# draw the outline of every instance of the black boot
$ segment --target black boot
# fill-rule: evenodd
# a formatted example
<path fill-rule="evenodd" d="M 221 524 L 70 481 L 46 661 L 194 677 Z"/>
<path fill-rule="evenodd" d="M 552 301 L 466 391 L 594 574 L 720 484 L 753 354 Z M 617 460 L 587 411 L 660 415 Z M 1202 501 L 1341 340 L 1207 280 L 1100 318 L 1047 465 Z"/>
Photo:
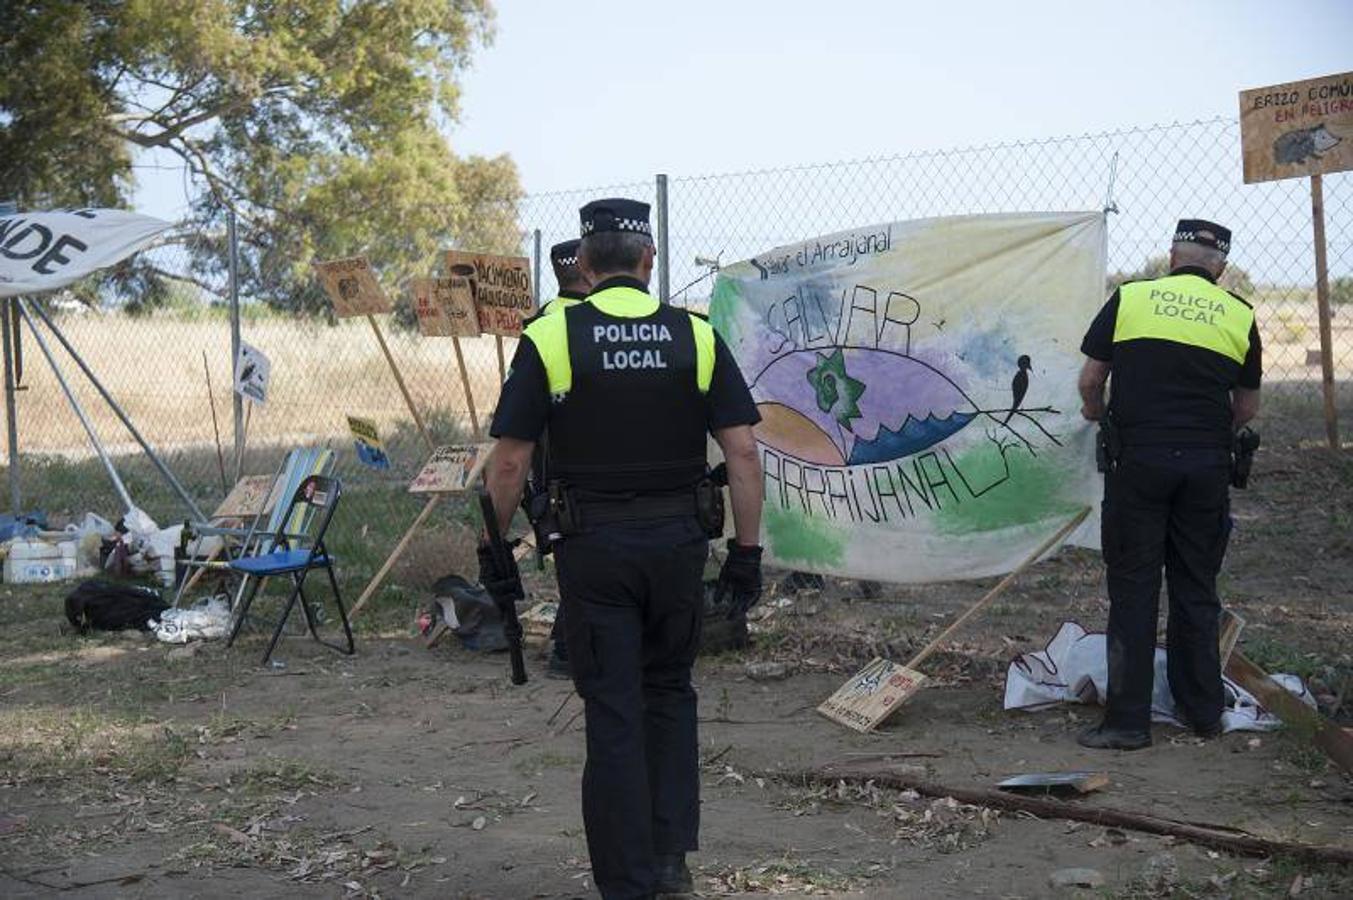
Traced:
<path fill-rule="evenodd" d="M 675 854 L 658 854 L 655 858 L 656 885 L 654 894 L 659 898 L 677 898 L 694 896 L 693 878 L 686 863 L 684 852 Z"/>
<path fill-rule="evenodd" d="M 1151 746 L 1152 742 L 1149 730 L 1136 730 L 1108 727 L 1102 723 L 1082 731 L 1077 741 L 1081 746 L 1094 749 L 1138 750 Z"/>

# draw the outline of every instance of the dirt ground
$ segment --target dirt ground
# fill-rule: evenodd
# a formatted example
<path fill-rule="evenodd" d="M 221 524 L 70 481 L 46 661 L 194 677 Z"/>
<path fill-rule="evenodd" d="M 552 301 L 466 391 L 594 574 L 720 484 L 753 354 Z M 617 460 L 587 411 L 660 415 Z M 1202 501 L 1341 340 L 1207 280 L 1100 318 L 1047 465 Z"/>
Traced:
<path fill-rule="evenodd" d="M 261 897 L 592 897 L 579 805 L 583 720 L 568 683 L 545 679 L 537 656 L 528 686 L 512 688 L 503 656 L 481 656 L 446 641 L 430 652 L 407 635 L 411 609 L 387 609 L 367 620 L 352 659 L 290 637 L 278 651 L 282 666 L 259 668 L 260 643 L 179 651 L 135 635 L 70 636 L 62 630 L 61 589 L 0 589 L 0 896 Z M 1154 748 L 1131 754 L 1084 751 L 1073 737 L 1098 711 L 1074 706 L 1032 714 L 1001 711 L 1001 686 L 1009 659 L 1043 644 L 1066 618 L 1101 628 L 1108 610 L 1097 553 L 1065 551 L 1031 571 L 925 669 L 935 680 L 876 734 L 858 736 L 815 714 L 814 707 L 873 654 L 904 660 L 991 583 L 892 588 L 869 600 L 851 582 L 831 583 L 825 591 L 771 591 L 752 650 L 703 658 L 697 669 L 703 758 L 703 850 L 690 858 L 703 896 L 807 894 L 840 897 L 1035 897 L 1056 894 L 1049 876 L 1065 868 L 1094 868 L 1104 882 L 1085 896 L 1352 896 L 1353 869 L 1238 857 L 1146 834 L 1008 813 L 866 785 L 807 786 L 787 773 L 828 762 L 889 755 L 898 770 L 950 786 L 981 787 L 1028 770 L 1093 769 L 1110 773 L 1111 785 L 1078 802 L 1239 829 L 1276 839 L 1353 847 L 1353 783 L 1293 734 L 1233 734 L 1203 745 L 1179 730 L 1158 727 Z M 1226 601 L 1248 621 L 1242 649 L 1265 668 L 1311 676 L 1328 712 L 1348 723 L 1353 713 L 1353 456 L 1292 442 L 1264 448 L 1251 490 L 1235 494 L 1236 529 L 1221 588 Z M 748 663 L 784 662 L 783 680 L 752 680 Z M 535 594 L 550 596 L 548 580 L 534 577 Z"/>

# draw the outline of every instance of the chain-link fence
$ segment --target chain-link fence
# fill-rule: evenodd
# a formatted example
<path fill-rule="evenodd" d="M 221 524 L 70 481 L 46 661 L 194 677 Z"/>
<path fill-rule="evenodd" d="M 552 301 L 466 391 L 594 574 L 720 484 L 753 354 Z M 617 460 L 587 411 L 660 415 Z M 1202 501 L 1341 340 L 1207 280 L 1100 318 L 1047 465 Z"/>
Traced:
<path fill-rule="evenodd" d="M 1109 276 L 1151 272 L 1166 251 L 1176 218 L 1195 215 L 1229 224 L 1235 231 L 1228 285 L 1254 302 L 1265 345 L 1267 416 L 1309 423 L 1311 435 L 1320 434 L 1320 374 L 1309 183 L 1303 178 L 1250 186 L 1242 184 L 1239 126 L 1232 118 L 1081 136 L 716 176 L 672 176 L 666 180 L 668 266 L 671 301 L 697 309 L 706 306 L 717 267 L 808 237 L 873 223 L 947 215 L 1042 210 L 1109 209 Z M 89 311 L 49 299 L 56 321 L 155 447 L 160 448 L 205 509 L 213 506 L 237 472 L 269 472 L 287 447 L 326 442 L 340 452 L 339 476 L 364 498 L 361 515 L 380 531 L 362 568 L 372 568 L 419 507 L 403 490 L 427 454 L 371 328 L 363 318 L 338 322 L 274 313 L 248 295 L 240 298 L 242 337 L 271 357 L 273 370 L 268 402 L 245 413 L 246 454 L 236 465 L 227 269 L 203 277 L 181 245 L 150 250 L 142 257 L 172 276 L 167 303 L 141 316 L 117 308 Z M 25 494 L 31 505 L 79 511 L 107 501 L 101 472 L 89 466 L 90 446 L 30 336 L 25 333 L 18 419 Z M 422 338 L 397 316 L 382 316 L 381 329 L 415 402 L 439 441 L 471 433 L 471 416 L 450 338 Z M 1353 376 L 1353 175 L 1326 176 L 1325 197 L 1336 379 L 1344 392 Z M 661 205 L 656 181 L 527 196 L 518 207 L 522 253 L 532 255 L 539 231 L 541 248 L 577 235 L 577 207 L 599 196 L 626 196 Z M 133 494 L 149 511 L 168 517 L 179 514 L 107 407 L 71 366 L 64 366 L 94 426 L 127 469 Z M 496 398 L 501 371 L 494 337 L 460 341 L 473 392 L 475 419 L 484 426 Z M 345 418 L 352 414 L 377 421 L 394 466 L 385 472 L 362 468 L 352 451 Z M 540 297 L 552 297 L 556 287 L 546 258 L 541 266 Z M 249 276 L 260 284 L 272 277 L 266 262 Z M 1345 431 L 1353 427 L 1345 401 Z"/>

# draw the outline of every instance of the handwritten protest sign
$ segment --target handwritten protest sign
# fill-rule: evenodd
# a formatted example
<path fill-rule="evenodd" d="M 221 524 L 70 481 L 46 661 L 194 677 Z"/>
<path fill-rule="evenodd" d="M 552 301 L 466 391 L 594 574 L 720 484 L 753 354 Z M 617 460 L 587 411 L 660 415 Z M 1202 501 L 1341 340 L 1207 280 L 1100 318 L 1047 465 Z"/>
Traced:
<path fill-rule="evenodd" d="M 467 490 L 479 476 L 493 447 L 491 442 L 463 445 L 449 445 L 438 447 L 409 486 L 409 493 L 452 493 Z"/>
<path fill-rule="evenodd" d="M 333 304 L 336 316 L 342 318 L 389 312 L 390 304 L 369 263 L 364 256 L 325 261 L 316 261 L 314 265 L 322 285 Z"/>
<path fill-rule="evenodd" d="M 390 469 L 390 461 L 386 454 L 374 420 L 348 415 L 347 420 L 350 432 L 354 438 L 355 447 L 358 458 L 362 464 L 375 469 Z"/>
<path fill-rule="evenodd" d="M 476 337 L 480 334 L 478 319 L 474 303 L 470 279 L 464 276 L 447 276 L 449 277 L 416 279 L 410 282 L 414 309 L 421 333 L 426 336 Z"/>
<path fill-rule="evenodd" d="M 484 333 L 513 338 L 521 333 L 523 320 L 534 311 L 529 258 L 447 250 L 445 257 L 445 268 L 448 275 L 470 278 L 479 329 Z"/>
<path fill-rule="evenodd" d="M 246 519 L 266 514 L 271 510 L 282 488 L 281 482 L 268 475 L 242 476 L 230 492 L 213 513 L 213 518 Z"/>
<path fill-rule="evenodd" d="M 1242 91 L 1240 95 L 1240 116 L 1244 183 L 1251 183 L 1353 170 L 1353 71 L 1329 76 Z"/>
<path fill-rule="evenodd" d="M 818 707 L 818 713 L 860 732 L 869 732 L 919 690 L 926 680 L 926 675 L 877 657 Z"/>
<path fill-rule="evenodd" d="M 1096 504 L 1102 484 L 1094 469 L 1093 432 L 1081 416 L 1077 386 L 1082 332 L 1104 300 L 1105 216 L 1096 212 L 972 216 L 885 223 L 786 245 L 720 270 L 709 315 L 745 375 L 762 420 L 755 428 L 765 479 L 763 541 L 771 558 L 790 569 L 911 584 L 1008 573 L 1074 512 Z M 1092 520 L 1071 541 L 1099 546 Z"/>

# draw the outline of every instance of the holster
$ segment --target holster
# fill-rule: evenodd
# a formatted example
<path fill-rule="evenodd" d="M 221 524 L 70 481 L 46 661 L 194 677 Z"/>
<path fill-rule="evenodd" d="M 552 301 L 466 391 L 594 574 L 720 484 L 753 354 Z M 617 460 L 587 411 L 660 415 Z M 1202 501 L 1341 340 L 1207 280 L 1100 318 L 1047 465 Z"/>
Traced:
<path fill-rule="evenodd" d="M 696 485 L 695 492 L 696 517 L 706 536 L 711 539 L 722 537 L 725 521 L 725 506 L 722 488 L 719 479 L 712 473 L 706 473 Z"/>
<path fill-rule="evenodd" d="M 1248 427 L 1242 427 L 1234 436 L 1232 448 L 1231 473 L 1230 484 L 1239 489 L 1247 488 L 1254 455 L 1260 444 L 1260 435 Z"/>
<path fill-rule="evenodd" d="M 1098 473 L 1111 473 L 1116 467 L 1121 457 L 1122 447 L 1121 434 L 1115 423 L 1106 414 L 1100 421 L 1096 439 L 1096 462 Z"/>

